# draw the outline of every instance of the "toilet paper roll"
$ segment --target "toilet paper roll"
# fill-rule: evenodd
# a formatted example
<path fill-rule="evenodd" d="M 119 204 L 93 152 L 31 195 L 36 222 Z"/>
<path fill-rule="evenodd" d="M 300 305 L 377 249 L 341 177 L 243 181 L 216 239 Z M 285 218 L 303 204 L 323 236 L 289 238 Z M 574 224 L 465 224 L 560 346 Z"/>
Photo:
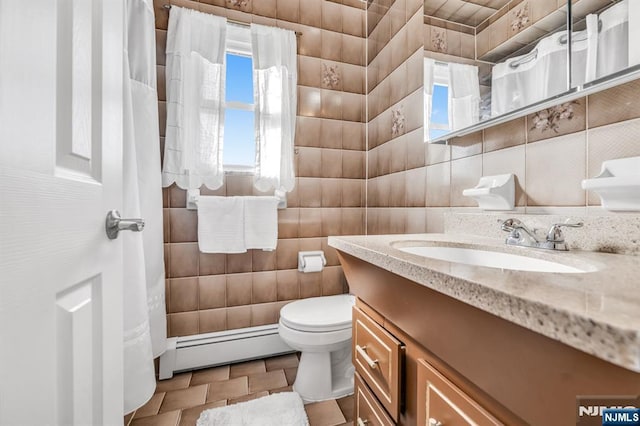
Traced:
<path fill-rule="evenodd" d="M 318 255 L 319 256 L 305 256 L 305 262 L 304 266 L 302 270 L 303 273 L 318 272 L 322 271 L 323 267 L 323 262 L 322 257 Z"/>

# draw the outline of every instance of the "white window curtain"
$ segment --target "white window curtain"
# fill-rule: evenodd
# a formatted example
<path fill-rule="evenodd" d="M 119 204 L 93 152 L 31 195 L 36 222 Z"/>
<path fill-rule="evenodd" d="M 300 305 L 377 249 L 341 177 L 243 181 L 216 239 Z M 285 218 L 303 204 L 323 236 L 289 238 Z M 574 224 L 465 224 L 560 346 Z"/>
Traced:
<path fill-rule="evenodd" d="M 222 154 L 224 118 L 226 19 L 173 5 L 170 12 L 166 52 L 167 116 L 163 178 L 163 186 L 168 186 L 175 182 L 181 189 L 197 189 L 203 184 L 212 190 L 220 187 L 223 182 Z"/>
<path fill-rule="evenodd" d="M 454 63 L 449 63 L 449 117 L 451 128 L 454 131 L 471 125 L 479 121 L 480 111 L 480 94 L 478 72 L 477 66 Z"/>
<path fill-rule="evenodd" d="M 121 235 L 123 250 L 124 397 L 123 406 L 126 414 L 146 403 L 153 395 L 156 385 L 153 360 L 166 350 L 166 326 L 164 258 L 163 243 L 162 199 L 156 79 L 155 26 L 152 0 L 126 0 L 126 27 L 124 53 L 124 112 L 123 159 L 124 177 L 122 214 L 127 217 L 144 217 L 146 229 L 141 233 L 126 232 Z"/>
<path fill-rule="evenodd" d="M 424 96 L 424 141 L 430 141 L 430 127 L 432 108 L 432 103 L 434 86 L 435 60 L 428 58 L 424 58 L 424 84 L 423 88 Z"/>
<path fill-rule="evenodd" d="M 295 33 L 289 30 L 252 24 L 251 29 L 252 44 L 255 115 L 256 159 L 254 185 L 260 191 L 278 190 L 291 191 L 295 186 L 294 163 L 294 143 L 297 102 L 297 43 Z"/>

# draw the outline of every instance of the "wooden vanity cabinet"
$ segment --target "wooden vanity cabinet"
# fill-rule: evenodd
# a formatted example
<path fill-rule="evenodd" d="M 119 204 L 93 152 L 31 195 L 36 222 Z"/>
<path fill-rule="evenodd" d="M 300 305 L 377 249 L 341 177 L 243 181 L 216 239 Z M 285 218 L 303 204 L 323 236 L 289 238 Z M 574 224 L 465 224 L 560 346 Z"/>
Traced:
<path fill-rule="evenodd" d="M 357 299 L 353 311 L 353 361 L 356 369 L 355 388 L 355 400 L 356 422 L 360 425 L 407 425 L 434 426 L 440 424 L 449 426 L 468 425 L 489 426 L 502 425 L 481 402 L 475 401 L 473 390 L 462 391 L 447 375 L 456 375 L 423 348 L 361 300 Z"/>
<path fill-rule="evenodd" d="M 576 423 L 577 397 L 583 395 L 640 395 L 640 374 L 593 356 L 407 279 L 338 250 L 338 255 L 352 294 L 357 297 L 354 323 L 369 324 L 373 322 L 403 345 L 400 354 L 399 396 L 395 403 L 400 406 L 397 417 L 392 416 L 393 408 L 383 404 L 380 395 L 370 392 L 398 425 L 429 425 L 430 417 L 448 426 L 460 424 L 456 420 L 471 418 L 478 426 L 484 424 L 565 426 Z M 375 386 L 359 372 L 363 383 L 371 392 Z M 428 390 L 438 396 L 428 400 Z M 450 416 L 444 422 L 441 415 Z M 378 328 L 368 325 L 371 331 Z M 354 329 L 354 336 L 360 332 Z"/>

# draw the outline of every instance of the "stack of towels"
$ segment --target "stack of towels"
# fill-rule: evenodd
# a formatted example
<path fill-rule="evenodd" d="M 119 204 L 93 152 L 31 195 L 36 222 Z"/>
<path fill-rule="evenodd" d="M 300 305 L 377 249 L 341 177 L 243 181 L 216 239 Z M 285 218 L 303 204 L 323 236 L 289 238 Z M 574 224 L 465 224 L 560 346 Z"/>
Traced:
<path fill-rule="evenodd" d="M 198 200 L 198 242 L 200 251 L 204 253 L 243 253 L 250 249 L 275 250 L 277 243 L 277 212 L 278 198 L 271 196 L 237 196 L 233 197 L 201 196 Z"/>

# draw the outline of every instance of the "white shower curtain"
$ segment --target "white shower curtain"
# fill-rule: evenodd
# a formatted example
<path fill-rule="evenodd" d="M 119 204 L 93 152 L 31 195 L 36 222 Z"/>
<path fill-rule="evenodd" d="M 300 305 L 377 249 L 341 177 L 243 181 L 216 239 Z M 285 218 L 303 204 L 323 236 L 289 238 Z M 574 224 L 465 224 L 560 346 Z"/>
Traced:
<path fill-rule="evenodd" d="M 449 118 L 452 130 L 462 129 L 478 122 L 480 114 L 480 95 L 478 71 L 477 66 L 454 63 L 449 63 L 448 67 L 449 71 Z"/>
<path fill-rule="evenodd" d="M 124 136 L 123 140 L 124 182 L 123 194 L 124 198 L 123 215 L 127 217 L 141 217 L 146 221 L 143 233 L 122 232 L 121 237 L 123 241 L 124 351 L 124 410 L 127 414 L 147 402 L 155 390 L 155 377 L 153 359 L 163 353 L 166 347 L 166 315 L 164 290 L 165 286 L 163 243 L 162 201 L 156 80 L 155 35 L 155 20 L 151 0 L 127 0 L 127 32 L 125 38 L 124 73 Z"/>
<path fill-rule="evenodd" d="M 590 14 L 585 18 L 587 26 L 586 32 L 587 44 L 586 65 L 584 82 L 588 82 L 597 78 L 598 39 L 599 35 L 598 24 L 598 16 L 594 14 Z M 575 69 L 576 65 L 576 61 L 574 60 L 572 65 Z"/>
<path fill-rule="evenodd" d="M 435 64 L 435 60 L 428 58 L 424 58 L 424 83 L 423 87 L 424 97 L 424 137 L 424 141 L 430 141 L 430 124 L 431 120 L 432 104 L 434 85 Z"/>
<path fill-rule="evenodd" d="M 297 103 L 297 40 L 293 31 L 278 28 L 251 24 L 255 114 L 256 160 L 254 185 L 259 191 L 277 190 L 290 191 L 294 188 L 295 180 L 293 156 Z"/>
<path fill-rule="evenodd" d="M 623 0 L 603 12 L 598 16 L 602 24 L 599 33 L 597 55 L 597 79 L 624 69 L 628 67 L 629 63 L 629 47 L 630 43 L 629 32 L 629 4 L 628 0 Z M 637 39 L 633 41 L 637 44 Z"/>
<path fill-rule="evenodd" d="M 168 186 L 175 182 L 181 189 L 198 189 L 203 184 L 212 190 L 219 187 L 223 184 L 222 146 L 223 142 L 224 112 L 226 19 L 192 10 L 178 7 L 173 5 L 170 12 L 166 51 L 167 117 L 163 174 L 163 186 Z"/>
<path fill-rule="evenodd" d="M 628 50 L 629 66 L 632 66 L 640 64 L 640 46 L 636 43 L 630 41 L 633 40 L 635 41 L 640 40 L 640 2 L 634 1 L 628 4 L 629 21 L 628 26 L 629 32 L 628 37 L 629 35 Z"/>
<path fill-rule="evenodd" d="M 524 55 L 512 58 L 506 61 L 495 65 L 492 70 L 492 115 L 500 115 L 562 93 L 568 90 L 567 79 L 567 33 L 562 31 L 553 34 L 541 40 L 532 51 Z M 588 29 L 572 33 L 572 86 L 582 85 L 594 73 L 593 66 L 593 56 L 595 45 L 594 30 L 597 34 L 597 22 L 588 17 L 587 21 Z"/>
<path fill-rule="evenodd" d="M 491 115 L 496 116 L 501 115 L 529 104 L 532 97 L 533 92 L 536 88 L 537 81 L 535 78 L 535 60 L 537 56 L 537 50 L 536 49 L 524 55 L 518 56 L 497 64 L 493 66 L 492 71 L 491 98 Z"/>

